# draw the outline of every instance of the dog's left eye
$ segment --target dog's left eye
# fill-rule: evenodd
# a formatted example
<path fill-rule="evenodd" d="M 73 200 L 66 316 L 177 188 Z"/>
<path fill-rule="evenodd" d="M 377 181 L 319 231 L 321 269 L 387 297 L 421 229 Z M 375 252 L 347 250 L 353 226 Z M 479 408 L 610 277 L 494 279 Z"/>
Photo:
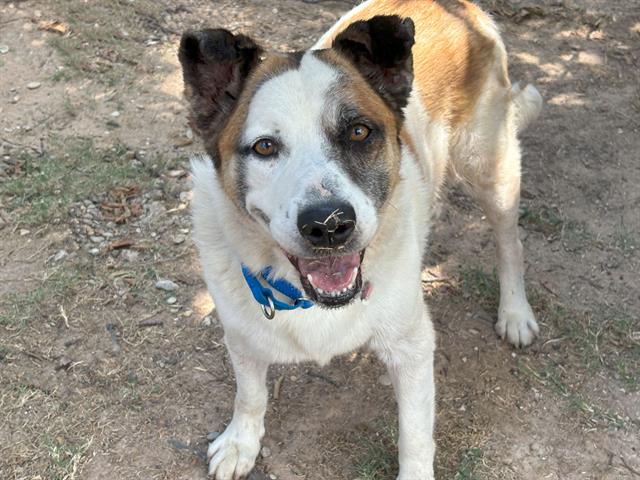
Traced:
<path fill-rule="evenodd" d="M 366 126 L 362 124 L 358 124 L 351 127 L 349 132 L 350 136 L 350 140 L 354 142 L 361 142 L 365 140 L 369 137 L 371 130 Z"/>
<path fill-rule="evenodd" d="M 252 148 L 254 152 L 263 157 L 268 157 L 274 155 L 277 151 L 277 147 L 276 142 L 268 138 L 263 138 L 255 142 Z"/>

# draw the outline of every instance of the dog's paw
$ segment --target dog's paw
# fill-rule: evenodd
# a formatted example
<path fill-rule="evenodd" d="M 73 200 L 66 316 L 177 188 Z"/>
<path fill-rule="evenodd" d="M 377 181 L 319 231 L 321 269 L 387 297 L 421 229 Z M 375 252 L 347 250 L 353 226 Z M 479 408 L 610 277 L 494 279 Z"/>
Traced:
<path fill-rule="evenodd" d="M 257 432 L 253 432 L 251 428 L 241 430 L 232 422 L 223 433 L 210 444 L 207 455 L 209 463 L 209 468 L 208 473 L 211 478 L 217 480 L 235 480 L 243 477 L 249 474 L 253 467 L 260 448 L 260 436 Z"/>
<path fill-rule="evenodd" d="M 435 480 L 435 478 L 432 467 L 423 467 L 425 468 L 413 469 L 406 469 L 400 472 L 396 480 Z"/>
<path fill-rule="evenodd" d="M 524 302 L 517 307 L 500 308 L 498 321 L 495 326 L 495 330 L 502 339 L 506 338 L 508 342 L 517 347 L 524 347 L 531 344 L 539 332 L 539 328 L 532 310 L 528 302 Z"/>

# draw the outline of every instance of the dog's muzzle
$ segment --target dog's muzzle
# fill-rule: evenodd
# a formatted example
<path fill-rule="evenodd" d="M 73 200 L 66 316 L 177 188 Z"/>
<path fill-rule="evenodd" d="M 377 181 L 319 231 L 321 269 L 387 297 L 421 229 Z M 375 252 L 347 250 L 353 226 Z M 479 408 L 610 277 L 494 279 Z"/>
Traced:
<path fill-rule="evenodd" d="M 346 202 L 330 201 L 312 205 L 301 211 L 297 219 L 298 232 L 310 248 L 311 255 L 303 257 L 288 255 L 291 262 L 299 272 L 301 283 L 307 295 L 320 306 L 335 308 L 347 305 L 358 293 L 362 287 L 362 278 L 361 265 L 365 250 L 353 251 L 353 239 L 356 228 L 356 214 L 352 205 Z"/>

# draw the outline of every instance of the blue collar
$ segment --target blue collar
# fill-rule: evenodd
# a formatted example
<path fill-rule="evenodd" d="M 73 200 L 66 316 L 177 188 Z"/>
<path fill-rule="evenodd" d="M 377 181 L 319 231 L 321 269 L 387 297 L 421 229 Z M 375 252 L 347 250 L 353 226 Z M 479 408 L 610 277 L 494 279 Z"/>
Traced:
<path fill-rule="evenodd" d="M 307 309 L 315 305 L 312 301 L 304 297 L 301 291 L 284 279 L 276 279 L 270 278 L 272 267 L 268 266 L 261 271 L 256 276 L 246 265 L 242 264 L 242 272 L 247 283 L 256 301 L 261 305 L 262 311 L 267 319 L 274 319 L 276 310 L 293 310 L 299 308 Z M 280 297 L 284 297 L 284 300 L 277 298 L 274 291 L 278 293 Z"/>

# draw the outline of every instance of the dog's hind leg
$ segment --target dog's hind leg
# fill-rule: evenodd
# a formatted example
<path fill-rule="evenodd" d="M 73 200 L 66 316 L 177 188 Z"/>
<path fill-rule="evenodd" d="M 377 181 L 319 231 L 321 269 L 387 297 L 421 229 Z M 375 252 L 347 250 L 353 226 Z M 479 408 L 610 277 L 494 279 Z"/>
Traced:
<path fill-rule="evenodd" d="M 517 126 L 522 126 L 536 116 L 539 110 L 541 99 L 534 87 L 529 87 L 522 91 L 516 90 L 512 91 L 513 111 L 505 110 L 504 122 L 495 126 L 495 135 L 482 132 L 488 140 L 488 152 L 478 159 L 480 163 L 471 171 L 462 172 L 472 194 L 481 205 L 493 229 L 497 245 L 497 259 L 500 287 L 500 301 L 496 330 L 499 335 L 518 347 L 529 345 L 538 333 L 538 326 L 533 312 L 526 296 L 524 278 L 523 248 L 519 238 L 518 225 L 521 173 L 519 142 L 517 138 Z M 529 102 L 522 98 L 523 94 L 530 96 Z M 527 106 L 533 111 L 518 111 Z"/>
<path fill-rule="evenodd" d="M 227 345 L 231 357 L 236 378 L 237 389 L 232 420 L 223 433 L 211 443 L 208 450 L 209 470 L 209 475 L 218 480 L 230 480 L 243 477 L 249 473 L 253 467 L 260 448 L 260 441 L 264 433 L 264 416 L 266 411 L 268 394 L 266 383 L 267 363 L 240 353 L 241 349 L 234 350 L 232 342 L 227 336 Z"/>

